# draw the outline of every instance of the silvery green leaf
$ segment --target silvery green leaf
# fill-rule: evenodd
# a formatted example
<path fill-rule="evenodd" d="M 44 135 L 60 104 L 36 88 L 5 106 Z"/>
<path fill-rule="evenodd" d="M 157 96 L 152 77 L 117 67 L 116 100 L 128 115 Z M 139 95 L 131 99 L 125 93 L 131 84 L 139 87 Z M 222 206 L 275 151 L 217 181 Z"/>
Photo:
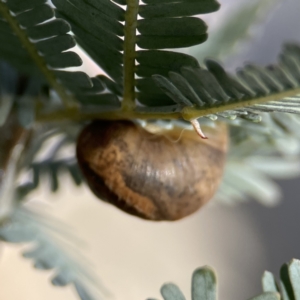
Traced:
<path fill-rule="evenodd" d="M 35 268 L 42 270 L 55 269 L 55 274 L 52 280 L 54 285 L 61 286 L 73 283 L 81 300 L 99 299 L 101 293 L 106 293 L 105 288 L 100 292 L 99 288 L 102 288 L 101 284 L 97 281 L 91 271 L 86 269 L 87 262 L 80 256 L 80 259 L 72 254 L 58 241 L 69 237 L 64 235 L 64 231 L 59 227 L 60 233 L 54 226 L 50 226 L 46 223 L 45 216 L 41 217 L 27 209 L 18 207 L 15 211 L 10 220 L 0 227 L 0 239 L 13 243 L 19 243 L 30 242 L 32 245 L 23 252 L 24 257 L 32 260 Z M 59 239 L 55 236 L 60 235 Z"/>
<path fill-rule="evenodd" d="M 185 298 L 181 291 L 180 290 L 177 286 L 171 283 L 167 283 L 169 284 L 164 284 L 161 289 L 161 293 L 164 299 L 165 300 L 185 300 Z"/>
<path fill-rule="evenodd" d="M 278 293 L 272 292 L 266 292 L 262 294 L 253 298 L 249 299 L 250 300 L 280 300 L 280 295 Z"/>
<path fill-rule="evenodd" d="M 274 275 L 270 272 L 265 271 L 263 275 L 262 280 L 263 291 L 266 292 L 278 292 L 278 289 L 276 281 Z"/>
<path fill-rule="evenodd" d="M 216 277 L 214 271 L 209 267 L 204 267 L 198 269 L 194 271 L 192 278 L 192 300 L 216 300 L 217 298 L 216 283 Z"/>
<path fill-rule="evenodd" d="M 294 259 L 289 263 L 288 268 L 289 276 L 290 280 L 293 290 L 294 298 L 295 300 L 299 300 L 300 298 L 300 261 L 295 259 Z"/>
<path fill-rule="evenodd" d="M 184 97 L 193 105 L 193 112 L 199 117 L 203 117 L 209 115 L 221 116 L 233 120 L 238 117 L 254 122 L 261 122 L 263 113 L 279 112 L 283 113 L 300 114 L 300 46 L 296 44 L 285 44 L 277 66 L 272 65 L 264 67 L 249 64 L 238 70 L 235 75 L 226 72 L 222 66 L 216 61 L 209 59 L 205 61 L 206 69 L 199 66 L 184 66 L 177 72 L 170 72 L 167 77 L 159 75 L 153 75 L 156 79 L 160 78 L 160 81 L 155 80 L 158 86 L 165 95 L 170 97 L 183 104 L 191 106 L 184 101 L 178 99 Z M 147 89 L 148 93 L 156 88 L 147 84 Z M 158 98 L 162 98 L 159 91 L 154 91 Z M 286 80 L 284 82 L 281 75 L 284 74 Z M 186 111 L 191 111 L 191 109 L 186 109 Z"/>

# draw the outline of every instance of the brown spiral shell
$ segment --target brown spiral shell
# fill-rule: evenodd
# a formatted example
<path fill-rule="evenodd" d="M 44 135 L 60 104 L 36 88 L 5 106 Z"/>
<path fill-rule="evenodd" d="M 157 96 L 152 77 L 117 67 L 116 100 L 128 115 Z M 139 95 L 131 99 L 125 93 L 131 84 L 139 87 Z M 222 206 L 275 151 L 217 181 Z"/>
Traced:
<path fill-rule="evenodd" d="M 79 164 L 89 186 L 96 196 L 102 200 L 113 204 L 127 213 L 149 220 L 177 220 L 189 215 L 196 211 L 203 205 L 209 201 L 217 189 L 221 179 L 226 156 L 228 141 L 226 125 L 220 123 L 214 128 L 208 127 L 204 129 L 208 136 L 208 140 L 202 140 L 194 131 L 184 131 L 182 136 L 177 142 L 171 141 L 179 137 L 178 131 L 172 130 L 167 134 L 159 135 L 151 133 L 129 121 L 108 121 L 96 120 L 84 128 L 78 139 L 77 146 L 77 156 Z"/>

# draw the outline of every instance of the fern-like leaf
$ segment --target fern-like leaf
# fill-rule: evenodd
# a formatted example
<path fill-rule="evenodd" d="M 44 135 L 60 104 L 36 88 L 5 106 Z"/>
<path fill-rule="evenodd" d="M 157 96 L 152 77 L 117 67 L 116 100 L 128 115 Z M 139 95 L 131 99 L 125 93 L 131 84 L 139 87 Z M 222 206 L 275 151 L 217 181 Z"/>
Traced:
<path fill-rule="evenodd" d="M 278 284 L 273 274 L 269 272 L 264 272 L 262 279 L 263 293 L 248 300 L 295 300 L 300 299 L 300 261 L 295 259 L 294 259 L 281 267 L 280 274 L 280 280 Z M 194 271 L 192 278 L 192 300 L 217 300 L 216 285 L 216 276 L 213 269 L 209 267 L 202 267 Z M 164 300 L 185 300 L 184 296 L 178 287 L 175 284 L 169 283 L 162 286 L 161 291 Z M 148 298 L 148 300 L 153 300 L 152 298 Z"/>
<path fill-rule="evenodd" d="M 164 75 L 170 71 L 177 71 L 183 66 L 198 66 L 197 61 L 190 56 L 168 51 L 161 51 L 161 49 L 186 47 L 204 42 L 207 37 L 205 24 L 201 19 L 190 16 L 212 12 L 218 9 L 219 5 L 215 0 L 197 1 L 191 1 L 183 0 L 175 2 L 165 1 L 145 0 L 143 5 L 138 0 L 116 1 L 118 4 L 127 5 L 125 9 L 111 1 L 105 0 L 100 1 L 90 0 L 51 0 L 56 8 L 56 16 L 67 20 L 71 25 L 77 41 L 103 70 L 114 80 L 114 84 L 119 90 L 123 90 L 123 106 L 134 106 L 135 98 L 141 103 L 148 106 L 167 105 L 175 103 L 160 91 L 150 77 L 154 74 Z M 136 46 L 146 50 L 135 51 Z M 135 80 L 135 76 L 143 77 Z M 139 90 L 136 95 L 135 88 Z M 134 64 L 137 59 L 138 65 Z"/>
<path fill-rule="evenodd" d="M 82 61 L 78 54 L 69 50 L 76 45 L 74 38 L 69 33 L 71 29 L 70 25 L 63 19 L 54 18 L 54 9 L 44 0 L 29 1 L 9 0 L 5 2 L 0 1 L 0 38 L 3 42 L 1 43 L 0 52 L 1 58 L 9 62 L 19 70 L 28 74 L 38 76 L 44 79 L 58 94 L 66 106 L 71 107 L 75 105 L 75 98 L 80 101 L 84 95 L 88 98 L 92 98 L 92 102 L 105 105 L 108 101 L 111 106 L 119 106 L 119 102 L 115 95 L 106 93 L 98 95 L 106 89 L 99 78 L 91 78 L 83 72 L 77 71 L 72 72 L 63 70 L 64 68 L 82 66 Z"/>
<path fill-rule="evenodd" d="M 74 184 L 78 186 L 82 183 L 83 179 L 76 160 L 74 151 L 70 151 L 70 147 L 74 147 L 80 126 L 76 126 L 75 123 L 61 128 L 52 128 L 54 127 L 36 129 L 32 134 L 33 137 L 26 150 L 23 161 L 23 166 L 22 170 L 26 172 L 28 180 L 17 186 L 17 197 L 19 201 L 23 199 L 32 191 L 39 187 L 41 181 L 46 178 L 50 183 L 50 188 L 53 193 L 59 190 L 62 172 L 70 175 L 73 180 Z M 50 143 L 51 147 L 47 146 L 48 150 L 44 154 L 42 158 L 36 158 L 43 152 L 45 152 L 45 143 Z"/>
<path fill-rule="evenodd" d="M 192 281 L 191 298 L 194 300 L 217 300 L 217 282 L 215 273 L 213 269 L 209 267 L 203 267 L 195 270 L 192 277 Z M 184 300 L 186 299 L 180 289 L 176 285 L 172 283 L 162 285 L 161 292 L 164 300 Z M 281 299 L 277 289 L 275 290 L 269 290 L 267 289 L 261 294 L 248 300 L 279 300 Z M 295 288 L 299 286 L 299 282 L 294 281 Z M 282 298 L 288 300 L 297 299 L 299 298 Z M 298 279 L 297 275 L 292 277 L 294 280 Z M 149 298 L 147 300 L 153 300 L 155 299 Z M 293 268 L 294 272 L 299 270 L 294 270 Z"/>
<path fill-rule="evenodd" d="M 58 240 L 66 239 L 63 233 L 58 232 L 51 223 L 45 221 L 45 217 L 42 217 L 23 207 L 16 209 L 14 213 L 6 223 L 0 227 L 0 240 L 12 243 L 32 243 L 31 247 L 26 249 L 23 253 L 23 257 L 33 260 L 35 269 L 46 270 L 54 269 L 55 273 L 52 279 L 52 284 L 56 286 L 64 286 L 73 284 L 81 300 L 99 299 L 100 293 L 99 288 L 101 284 L 97 282 L 91 272 L 85 271 L 86 267 L 81 263 L 84 260 L 73 255 L 62 246 Z M 106 291 L 103 289 L 102 293 Z"/>
<path fill-rule="evenodd" d="M 49 83 L 58 91 L 62 100 L 70 100 L 70 95 L 65 88 L 72 92 L 74 96 L 85 108 L 80 112 L 66 114 L 67 118 L 85 118 L 79 113 L 84 112 L 91 117 L 97 115 L 98 110 L 103 112 L 117 110 L 121 105 L 120 98 L 122 97 L 122 110 L 117 112 L 115 117 L 120 118 L 127 112 L 132 111 L 125 117 L 134 118 L 145 113 L 157 112 L 161 114 L 170 113 L 188 120 L 207 115 L 212 118 L 223 117 L 231 119 L 240 117 L 255 121 L 261 121 L 260 112 L 270 112 L 274 111 L 298 113 L 299 109 L 300 75 L 299 67 L 300 61 L 299 47 L 295 45 L 286 45 L 278 66 L 272 66 L 265 68 L 249 65 L 238 71 L 237 76 L 231 76 L 215 61 L 207 60 L 206 68 L 201 68 L 196 59 L 186 54 L 162 50 L 170 48 L 180 48 L 200 44 L 207 38 L 207 27 L 202 20 L 193 16 L 203 13 L 209 13 L 219 9 L 219 4 L 214 0 L 208 0 L 199 2 L 186 0 L 174 2 L 166 1 L 146 0 L 141 3 L 137 0 L 120 0 L 116 2 L 105 0 L 52 0 L 54 11 L 44 0 L 30 1 L 19 6 L 19 0 L 9 0 L 0 4 L 0 10 L 2 14 L 3 36 L 9 36 L 7 45 L 23 45 L 26 51 L 19 47 L 21 52 L 28 58 L 28 54 L 44 74 Z M 101 75 L 91 79 L 84 72 L 69 72 L 55 69 L 79 65 L 79 58 L 77 54 L 67 51 L 76 44 L 69 32 L 70 28 L 76 40 L 109 76 Z M 8 58 L 14 61 L 15 55 L 3 48 Z M 142 107 L 136 109 L 136 99 Z M 136 50 L 137 46 L 146 50 Z M 57 83 L 57 77 L 62 84 Z"/>
<path fill-rule="evenodd" d="M 206 61 L 206 68 L 192 67 L 183 67 L 180 72 L 169 72 L 169 78 L 159 75 L 153 75 L 153 78 L 161 89 L 178 104 L 186 107 L 185 113 L 193 115 L 193 110 L 197 107 L 197 116 L 201 116 L 201 110 L 204 116 L 210 113 L 216 117 L 220 116 L 231 119 L 238 117 L 242 117 L 255 121 L 261 121 L 260 112 L 277 112 L 300 113 L 300 46 L 293 44 L 286 44 L 279 60 L 279 65 L 263 68 L 253 65 L 248 65 L 238 71 L 236 76 L 228 74 L 217 61 L 209 60 Z M 188 102 L 191 108 L 187 107 Z"/>
<path fill-rule="evenodd" d="M 265 272 L 262 279 L 263 290 L 266 292 L 276 292 L 281 294 L 281 299 L 288 300 L 293 300 L 300 299 L 300 261 L 295 259 L 286 264 L 281 267 L 280 274 L 280 279 L 278 284 L 273 274 L 269 272 Z"/>

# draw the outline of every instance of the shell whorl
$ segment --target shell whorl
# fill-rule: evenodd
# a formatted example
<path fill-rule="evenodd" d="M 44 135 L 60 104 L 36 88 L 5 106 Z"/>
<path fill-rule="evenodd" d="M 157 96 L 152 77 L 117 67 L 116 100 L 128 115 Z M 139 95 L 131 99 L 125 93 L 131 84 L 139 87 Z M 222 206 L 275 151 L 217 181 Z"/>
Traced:
<path fill-rule="evenodd" d="M 161 135 L 154 134 L 149 132 L 130 121 L 108 121 L 96 120 L 84 128 L 78 139 L 77 146 L 77 156 L 79 164 L 89 186 L 96 196 L 102 200 L 111 203 L 130 214 L 149 220 L 177 220 L 193 213 L 212 198 L 220 182 L 226 157 L 228 140 L 226 125 L 220 123 L 214 128 L 209 127 L 205 129 L 209 139 L 202 141 L 194 131 L 185 131 L 177 142 L 172 142 L 172 138 L 178 137 L 178 131 L 172 130 L 165 134 Z"/>

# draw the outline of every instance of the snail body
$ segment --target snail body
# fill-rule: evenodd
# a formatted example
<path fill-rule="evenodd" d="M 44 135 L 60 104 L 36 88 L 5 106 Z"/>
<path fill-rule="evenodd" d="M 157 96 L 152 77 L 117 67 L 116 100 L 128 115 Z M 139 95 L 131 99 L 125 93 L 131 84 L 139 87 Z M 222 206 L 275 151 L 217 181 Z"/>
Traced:
<path fill-rule="evenodd" d="M 178 220 L 196 211 L 210 199 L 216 191 L 221 179 L 226 156 L 228 140 L 226 124 L 218 124 L 216 128 L 206 128 L 209 140 L 202 140 L 194 131 L 185 131 L 176 143 L 171 140 L 178 138 L 178 132 L 171 130 L 167 134 L 161 135 L 154 134 L 149 132 L 130 121 L 104 121 L 96 120 L 83 129 L 78 139 L 77 146 L 77 156 L 80 168 L 89 186 L 96 196 L 105 201 L 113 204 L 127 213 L 149 220 Z"/>

